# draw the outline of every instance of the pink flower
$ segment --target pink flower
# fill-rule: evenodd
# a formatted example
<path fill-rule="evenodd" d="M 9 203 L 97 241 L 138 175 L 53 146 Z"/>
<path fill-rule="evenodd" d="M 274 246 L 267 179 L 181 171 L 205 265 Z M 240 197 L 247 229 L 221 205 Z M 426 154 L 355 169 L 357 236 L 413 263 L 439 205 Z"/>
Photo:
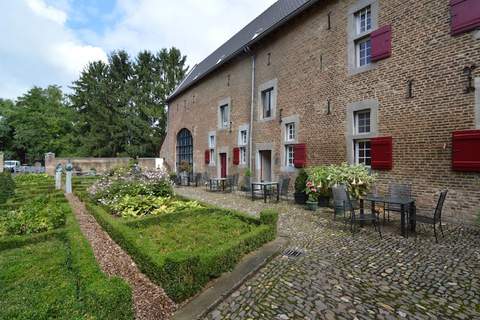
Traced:
<path fill-rule="evenodd" d="M 314 184 L 310 181 L 308 181 L 306 185 L 308 187 L 312 187 L 313 185 Z"/>
<path fill-rule="evenodd" d="M 310 190 L 312 190 L 312 192 L 316 193 L 318 191 L 316 190 L 318 189 L 314 188 Z"/>

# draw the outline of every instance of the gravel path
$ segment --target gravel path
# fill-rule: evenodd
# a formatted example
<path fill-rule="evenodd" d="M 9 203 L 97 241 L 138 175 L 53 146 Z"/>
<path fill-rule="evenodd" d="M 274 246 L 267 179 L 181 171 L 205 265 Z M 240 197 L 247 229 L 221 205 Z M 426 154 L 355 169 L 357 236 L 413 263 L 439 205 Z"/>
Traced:
<path fill-rule="evenodd" d="M 123 278 L 133 289 L 133 299 L 136 319 L 169 319 L 176 307 L 173 301 L 167 296 L 162 288 L 154 284 L 141 272 L 128 254 L 119 247 L 101 227 L 91 215 L 87 213 L 85 206 L 78 198 L 73 195 L 66 195 L 71 206 L 80 225 L 81 230 L 93 248 L 94 254 L 102 270 L 110 276 L 117 276 Z"/>

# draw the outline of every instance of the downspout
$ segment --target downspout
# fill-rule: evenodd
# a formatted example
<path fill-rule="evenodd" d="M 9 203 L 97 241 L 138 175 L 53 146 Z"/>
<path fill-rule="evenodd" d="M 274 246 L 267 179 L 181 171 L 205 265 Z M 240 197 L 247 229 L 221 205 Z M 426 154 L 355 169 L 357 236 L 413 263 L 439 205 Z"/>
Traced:
<path fill-rule="evenodd" d="M 253 151 L 253 132 L 254 112 L 255 84 L 255 76 L 256 60 L 255 56 L 248 46 L 244 49 L 246 53 L 250 54 L 251 58 L 251 99 L 250 114 L 249 137 L 249 169 L 251 173 L 252 171 L 254 158 Z"/>

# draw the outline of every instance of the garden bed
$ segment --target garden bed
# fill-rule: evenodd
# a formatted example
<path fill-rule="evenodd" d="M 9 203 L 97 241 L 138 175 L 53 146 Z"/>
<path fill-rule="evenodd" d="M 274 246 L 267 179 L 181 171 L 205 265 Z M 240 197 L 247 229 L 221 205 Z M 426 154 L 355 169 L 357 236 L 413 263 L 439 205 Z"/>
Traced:
<path fill-rule="evenodd" d="M 68 204 L 62 194 L 54 191 L 49 187 L 53 182 L 52 178 L 33 176 L 29 178 L 24 176 L 16 180 L 15 196 L 11 198 L 0 209 L 0 217 L 3 233 L 0 237 L 0 319 L 44 319 L 48 318 L 133 319 L 132 297 L 131 289 L 123 280 L 116 278 L 109 278 L 102 273 L 87 241 L 83 236 Z M 45 190 L 43 194 L 39 192 L 33 201 L 45 201 L 45 210 L 39 210 L 35 207 L 28 208 L 23 196 L 34 190 Z M 8 222 L 8 229 L 4 226 Z M 35 215 L 38 210 L 41 214 Z"/>
<path fill-rule="evenodd" d="M 242 256 L 258 248 L 275 238 L 276 234 L 277 213 L 268 211 L 262 213 L 260 220 L 238 212 L 203 205 L 199 208 L 181 210 L 158 216 L 148 216 L 137 218 L 121 218 L 112 214 L 107 207 L 97 204 L 85 192 L 77 192 L 78 196 L 84 201 L 88 210 L 117 243 L 129 253 L 144 273 L 161 286 L 172 299 L 178 302 L 184 300 L 198 292 L 210 280 L 233 268 Z"/>

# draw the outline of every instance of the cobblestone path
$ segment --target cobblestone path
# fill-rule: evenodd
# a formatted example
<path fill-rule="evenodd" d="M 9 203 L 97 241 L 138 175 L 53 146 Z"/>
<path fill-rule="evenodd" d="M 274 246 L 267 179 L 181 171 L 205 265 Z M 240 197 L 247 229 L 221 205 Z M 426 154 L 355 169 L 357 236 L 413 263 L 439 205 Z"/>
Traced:
<path fill-rule="evenodd" d="M 445 227 L 445 237 L 436 245 L 432 231 L 419 227 L 419 236 L 406 239 L 400 236 L 398 221 L 390 222 L 381 239 L 371 226 L 367 226 L 353 237 L 347 228 L 340 223 L 332 223 L 330 211 L 326 210 L 314 214 L 285 201 L 278 204 L 265 204 L 258 200 L 254 202 L 240 195 L 208 193 L 200 188 L 182 188 L 177 191 L 183 195 L 215 204 L 246 211 L 255 214 L 265 207 L 276 207 L 281 214 L 279 225 L 279 232 L 292 238 L 290 245 L 304 252 L 300 257 L 292 258 L 279 255 L 210 313 L 207 319 L 426 319 L 480 319 L 480 230 L 451 225 Z"/>

